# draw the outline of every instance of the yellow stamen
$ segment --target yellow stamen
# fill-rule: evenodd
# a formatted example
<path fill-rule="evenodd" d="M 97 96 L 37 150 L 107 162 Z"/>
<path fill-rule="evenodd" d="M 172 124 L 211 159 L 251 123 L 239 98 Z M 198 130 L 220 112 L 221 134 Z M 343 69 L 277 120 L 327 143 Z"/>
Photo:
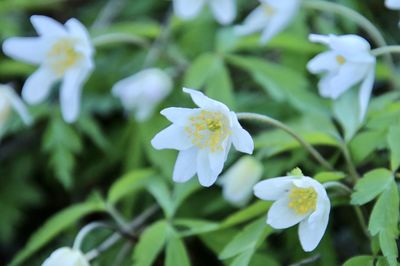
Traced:
<path fill-rule="evenodd" d="M 263 7 L 264 12 L 267 16 L 271 16 L 275 14 L 275 10 L 271 5 L 267 4 L 262 4 L 262 9 Z"/>
<path fill-rule="evenodd" d="M 336 61 L 341 65 L 345 63 L 346 61 L 346 60 L 343 56 L 339 55 L 336 56 Z"/>
<path fill-rule="evenodd" d="M 311 187 L 305 188 L 301 188 L 295 187 L 291 189 L 289 196 L 289 202 L 288 207 L 294 210 L 297 214 L 302 215 L 306 214 L 315 210 L 316 209 L 317 199 L 317 194 L 315 190 Z"/>
<path fill-rule="evenodd" d="M 185 128 L 192 141 L 192 143 L 201 149 L 208 148 L 210 152 L 221 151 L 222 149 L 222 142 L 230 135 L 230 131 L 228 127 L 228 122 L 226 117 L 221 113 L 217 112 L 213 112 L 202 110 L 198 115 L 190 117 L 190 125 Z"/>
<path fill-rule="evenodd" d="M 71 67 L 76 64 L 79 59 L 81 58 L 81 54 L 76 51 L 74 45 L 74 41 L 69 39 L 62 39 L 54 44 L 48 53 L 47 56 L 50 66 L 55 73 L 61 76 Z"/>

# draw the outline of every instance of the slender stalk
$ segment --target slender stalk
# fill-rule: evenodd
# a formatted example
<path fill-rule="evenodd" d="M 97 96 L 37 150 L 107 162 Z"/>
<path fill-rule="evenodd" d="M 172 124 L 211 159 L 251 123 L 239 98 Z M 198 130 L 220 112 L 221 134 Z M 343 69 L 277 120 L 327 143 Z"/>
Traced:
<path fill-rule="evenodd" d="M 92 25 L 93 30 L 94 29 L 107 27 L 114 18 L 123 10 L 125 5 L 126 5 L 126 0 L 109 0 L 107 3 L 99 13 Z"/>
<path fill-rule="evenodd" d="M 365 222 L 365 220 L 360 207 L 358 206 L 353 206 L 357 217 L 358 219 L 363 232 L 368 238 L 371 238 L 371 236 L 368 230 L 368 228 Z"/>
<path fill-rule="evenodd" d="M 400 45 L 389 45 L 391 46 L 387 46 L 381 47 L 371 50 L 371 54 L 375 56 L 378 56 L 390 53 L 400 53 Z"/>
<path fill-rule="evenodd" d="M 106 251 L 119 241 L 123 236 L 120 232 L 116 232 L 109 237 L 102 243 L 97 247 L 91 250 L 85 254 L 85 258 L 86 257 L 88 261 L 92 260 L 99 256 L 102 252 Z M 136 229 L 146 222 L 149 217 L 150 217 L 157 212 L 156 211 L 160 208 L 156 205 L 153 205 L 136 218 L 130 223 L 127 226 L 130 232 Z"/>
<path fill-rule="evenodd" d="M 314 157 L 321 165 L 330 170 L 334 170 L 331 164 L 326 160 L 323 157 L 318 151 L 299 135 L 290 128 L 284 124 L 279 121 L 265 115 L 258 114 L 252 113 L 237 113 L 237 115 L 238 119 L 243 120 L 249 120 L 258 121 L 278 128 L 281 129 L 287 133 L 295 139 Z"/>
<path fill-rule="evenodd" d="M 125 220 L 117 210 L 111 204 L 107 204 L 107 211 L 110 216 L 114 219 L 117 224 L 122 230 L 122 231 L 127 232 L 129 229 L 128 225 Z"/>
<path fill-rule="evenodd" d="M 150 44 L 149 43 L 146 39 L 136 36 L 128 34 L 122 33 L 111 33 L 109 34 L 101 35 L 92 39 L 92 42 L 94 46 L 98 47 L 107 45 L 111 44 L 122 43 L 132 44 L 147 48 Z"/>
<path fill-rule="evenodd" d="M 73 245 L 73 249 L 78 250 L 80 250 L 81 249 L 84 238 L 92 231 L 100 227 L 108 227 L 108 225 L 104 223 L 98 222 L 95 222 L 88 224 L 81 229 L 75 239 Z"/>
<path fill-rule="evenodd" d="M 360 177 L 360 176 L 357 171 L 355 166 L 352 161 L 350 153 L 346 144 L 347 143 L 342 142 L 340 145 L 340 147 L 341 149 L 346 163 L 349 173 L 353 180 L 354 185 Z"/>
<path fill-rule="evenodd" d="M 324 189 L 335 188 L 339 188 L 346 192 L 346 193 L 351 194 L 352 192 L 352 190 L 347 186 L 339 182 L 334 181 L 328 182 L 327 182 L 322 185 L 326 188 Z"/>
<path fill-rule="evenodd" d="M 359 13 L 345 6 L 333 2 L 318 0 L 307 0 L 303 2 L 303 6 L 306 8 L 329 12 L 337 14 L 353 20 L 357 24 L 366 31 L 375 42 L 377 46 L 382 47 L 388 46 L 384 38 L 377 27 L 365 17 Z M 395 72 L 395 68 L 392 57 L 386 54 L 385 59 L 391 70 L 394 77 Z"/>

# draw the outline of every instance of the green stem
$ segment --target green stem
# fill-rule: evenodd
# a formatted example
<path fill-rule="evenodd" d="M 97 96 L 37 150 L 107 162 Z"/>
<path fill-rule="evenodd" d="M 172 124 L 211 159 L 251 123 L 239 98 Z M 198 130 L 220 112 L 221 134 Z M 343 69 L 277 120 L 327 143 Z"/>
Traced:
<path fill-rule="evenodd" d="M 378 56 L 391 53 L 400 53 L 400 45 L 390 45 L 392 46 L 387 46 L 381 47 L 371 50 L 371 54 L 377 57 Z"/>
<path fill-rule="evenodd" d="M 287 133 L 299 142 L 317 161 L 326 168 L 330 170 L 334 170 L 331 164 L 323 158 L 323 157 L 318 151 L 299 135 L 290 128 L 284 124 L 279 121 L 265 115 L 263 115 L 252 113 L 237 113 L 237 115 L 238 119 L 245 120 L 252 120 L 261 122 L 278 128 L 281 129 Z"/>
<path fill-rule="evenodd" d="M 73 249 L 78 250 L 80 250 L 81 249 L 84 238 L 92 231 L 100 227 L 108 227 L 108 225 L 104 223 L 98 222 L 94 222 L 89 224 L 88 224 L 81 229 L 77 235 L 74 241 L 73 245 Z"/>
<path fill-rule="evenodd" d="M 352 177 L 354 185 L 359 179 L 360 179 L 360 177 L 358 173 L 354 164 L 353 164 L 349 150 L 346 144 L 347 143 L 342 142 L 340 145 L 348 170 L 351 177 Z"/>
<path fill-rule="evenodd" d="M 339 188 L 346 192 L 346 193 L 351 194 L 352 192 L 352 190 L 347 186 L 339 182 L 335 181 L 329 181 L 331 182 L 327 182 L 322 185 L 326 188 L 324 189 L 335 188 Z"/>
<path fill-rule="evenodd" d="M 357 217 L 359 221 L 359 222 L 364 234 L 369 238 L 371 238 L 371 236 L 368 230 L 368 228 L 365 222 L 365 220 L 360 207 L 358 206 L 353 206 Z"/>
<path fill-rule="evenodd" d="M 343 5 L 331 2 L 318 0 L 307 0 L 303 2 L 303 6 L 306 8 L 329 12 L 337 14 L 351 19 L 368 33 L 372 39 L 373 39 L 377 46 L 382 47 L 388 46 L 384 38 L 380 32 L 375 25 L 366 18 L 357 12 Z M 392 57 L 388 54 L 385 59 L 392 72 L 393 77 L 395 73 L 395 69 Z"/>
<path fill-rule="evenodd" d="M 111 44 L 115 44 L 124 43 L 137 45 L 145 48 L 149 47 L 149 42 L 145 39 L 138 36 L 122 33 L 111 33 L 109 34 L 101 35 L 92 39 L 93 45 L 97 47 L 103 46 Z"/>

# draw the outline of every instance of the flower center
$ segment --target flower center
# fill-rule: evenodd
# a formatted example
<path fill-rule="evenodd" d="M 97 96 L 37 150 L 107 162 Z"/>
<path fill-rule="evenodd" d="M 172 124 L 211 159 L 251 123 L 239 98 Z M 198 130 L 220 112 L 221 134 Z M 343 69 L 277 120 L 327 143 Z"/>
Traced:
<path fill-rule="evenodd" d="M 198 115 L 190 117 L 190 125 L 185 128 L 191 139 L 193 144 L 200 148 L 200 149 L 209 148 L 211 152 L 220 151 L 223 149 L 221 144 L 226 138 L 231 133 L 227 126 L 228 122 L 225 116 L 221 113 L 217 112 L 213 112 L 202 110 Z"/>
<path fill-rule="evenodd" d="M 298 188 L 296 187 L 291 189 L 289 196 L 289 202 L 288 207 L 294 210 L 297 214 L 302 215 L 303 215 L 307 213 L 316 209 L 317 198 L 317 194 L 315 190 L 311 187 L 307 188 Z"/>
<path fill-rule="evenodd" d="M 81 55 L 76 51 L 74 47 L 75 43 L 72 39 L 62 39 L 54 44 L 48 53 L 47 56 L 50 66 L 55 73 L 61 76 L 80 59 Z"/>
<path fill-rule="evenodd" d="M 275 14 L 275 10 L 271 5 L 267 4 L 263 3 L 265 4 L 262 4 L 262 8 L 264 11 L 264 12 L 267 16 L 271 16 Z"/>
<path fill-rule="evenodd" d="M 336 58 L 336 60 L 339 65 L 343 65 L 346 61 L 346 60 L 343 56 L 339 55 L 337 55 Z"/>

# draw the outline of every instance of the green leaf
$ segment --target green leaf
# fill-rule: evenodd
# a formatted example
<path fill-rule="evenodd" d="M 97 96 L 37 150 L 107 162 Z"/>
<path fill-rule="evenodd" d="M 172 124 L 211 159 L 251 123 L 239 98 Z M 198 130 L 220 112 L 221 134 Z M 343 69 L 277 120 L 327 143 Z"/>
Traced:
<path fill-rule="evenodd" d="M 174 208 L 177 210 L 184 201 L 190 196 L 194 193 L 202 188 L 199 184 L 197 180 L 193 178 L 187 182 L 183 183 L 175 183 L 174 186 L 173 200 L 174 204 Z"/>
<path fill-rule="evenodd" d="M 397 234 L 398 229 L 399 209 L 399 198 L 397 185 L 395 181 L 393 180 L 386 189 L 379 197 L 373 208 L 370 218 L 368 228 L 370 232 L 373 236 L 381 232 L 386 231 L 392 234 Z"/>
<path fill-rule="evenodd" d="M 368 131 L 361 132 L 354 137 L 350 142 L 349 148 L 353 159 L 356 164 L 358 164 L 365 160 L 369 155 L 373 154 L 374 151 L 384 145 L 385 145 L 385 139 L 386 133 L 381 130 L 366 130 Z"/>
<path fill-rule="evenodd" d="M 40 228 L 33 234 L 26 245 L 16 256 L 10 264 L 10 266 L 15 266 L 19 265 L 52 240 L 62 232 L 68 228 L 76 224 L 77 221 L 88 214 L 105 210 L 105 205 L 101 202 L 88 202 L 84 203 L 78 204 L 69 207 L 61 211 L 53 216 Z"/>
<path fill-rule="evenodd" d="M 271 233 L 273 230 L 270 226 L 266 225 L 265 218 L 261 218 L 253 222 L 248 225 L 234 237 L 222 251 L 219 256 L 220 259 L 226 259 L 232 257 L 248 250 L 254 250 L 261 237 L 265 237 L 266 235 Z"/>
<path fill-rule="evenodd" d="M 233 214 L 228 217 L 222 222 L 221 227 L 224 228 L 230 227 L 247 221 L 254 218 L 258 217 L 261 215 L 266 214 L 269 208 L 272 204 L 271 202 L 259 201 L 244 209 L 237 212 Z"/>
<path fill-rule="evenodd" d="M 107 151 L 110 147 L 110 145 L 106 137 L 101 130 L 101 129 L 97 123 L 92 117 L 85 115 L 81 115 L 78 120 L 76 124 L 81 131 L 86 135 L 91 138 L 91 139 L 98 147 L 104 151 Z"/>
<path fill-rule="evenodd" d="M 165 265 L 168 266 L 190 266 L 190 260 L 183 242 L 181 239 L 174 234 L 168 241 L 166 250 L 166 254 Z"/>
<path fill-rule="evenodd" d="M 357 256 L 350 259 L 346 261 L 343 265 L 344 266 L 373 266 L 374 258 L 375 257 L 364 255 L 362 256 Z"/>
<path fill-rule="evenodd" d="M 135 192 L 137 190 L 142 189 L 148 184 L 151 177 L 154 176 L 154 171 L 149 169 L 143 169 L 141 170 L 135 170 L 130 172 L 126 174 L 121 178 L 116 181 L 111 187 L 108 193 L 107 201 L 112 204 L 116 203 L 124 197 L 130 194 Z"/>
<path fill-rule="evenodd" d="M 357 90 L 351 89 L 346 92 L 340 96 L 336 101 L 335 99 L 333 106 L 333 110 L 335 117 L 341 125 L 344 131 L 344 138 L 346 142 L 350 141 L 361 126 L 359 115 L 358 93 Z"/>
<path fill-rule="evenodd" d="M 390 266 L 396 266 L 397 264 L 398 250 L 396 240 L 397 236 L 398 238 L 397 234 L 394 234 L 388 230 L 384 230 L 379 233 L 379 241 L 381 248 L 383 254 L 388 261 Z"/>
<path fill-rule="evenodd" d="M 158 178 L 153 178 L 149 183 L 147 187 L 148 190 L 156 200 L 157 202 L 161 207 L 163 211 L 165 216 L 168 218 L 172 217 L 175 211 L 175 207 L 174 203 L 172 199 L 171 192 L 165 181 L 161 178 L 160 177 Z"/>
<path fill-rule="evenodd" d="M 351 197 L 351 204 L 357 205 L 361 205 L 366 203 L 372 200 L 376 197 L 390 185 L 393 180 L 393 174 L 389 170 L 381 168 L 382 169 L 376 169 L 369 172 L 364 175 L 357 183 L 355 187 L 355 191 Z"/>
<path fill-rule="evenodd" d="M 392 171 L 396 171 L 400 165 L 400 126 L 398 125 L 394 125 L 390 127 L 387 138 L 388 145 L 390 152 L 390 161 L 391 169 Z"/>
<path fill-rule="evenodd" d="M 314 180 L 315 179 L 321 183 L 323 183 L 331 181 L 337 181 L 342 179 L 346 177 L 346 174 L 342 172 L 319 172 L 314 176 Z"/>
<path fill-rule="evenodd" d="M 162 250 L 166 242 L 168 225 L 165 221 L 158 221 L 149 226 L 145 230 L 141 235 L 139 241 L 134 249 L 133 256 L 134 266 L 151 266 L 154 262 Z"/>
<path fill-rule="evenodd" d="M 197 235 L 215 231 L 219 229 L 220 228 L 220 224 L 218 223 L 204 220 L 194 219 L 178 219 L 174 220 L 174 225 L 181 226 L 189 228 L 189 230 L 181 230 L 179 233 L 180 236 L 186 236 Z"/>

